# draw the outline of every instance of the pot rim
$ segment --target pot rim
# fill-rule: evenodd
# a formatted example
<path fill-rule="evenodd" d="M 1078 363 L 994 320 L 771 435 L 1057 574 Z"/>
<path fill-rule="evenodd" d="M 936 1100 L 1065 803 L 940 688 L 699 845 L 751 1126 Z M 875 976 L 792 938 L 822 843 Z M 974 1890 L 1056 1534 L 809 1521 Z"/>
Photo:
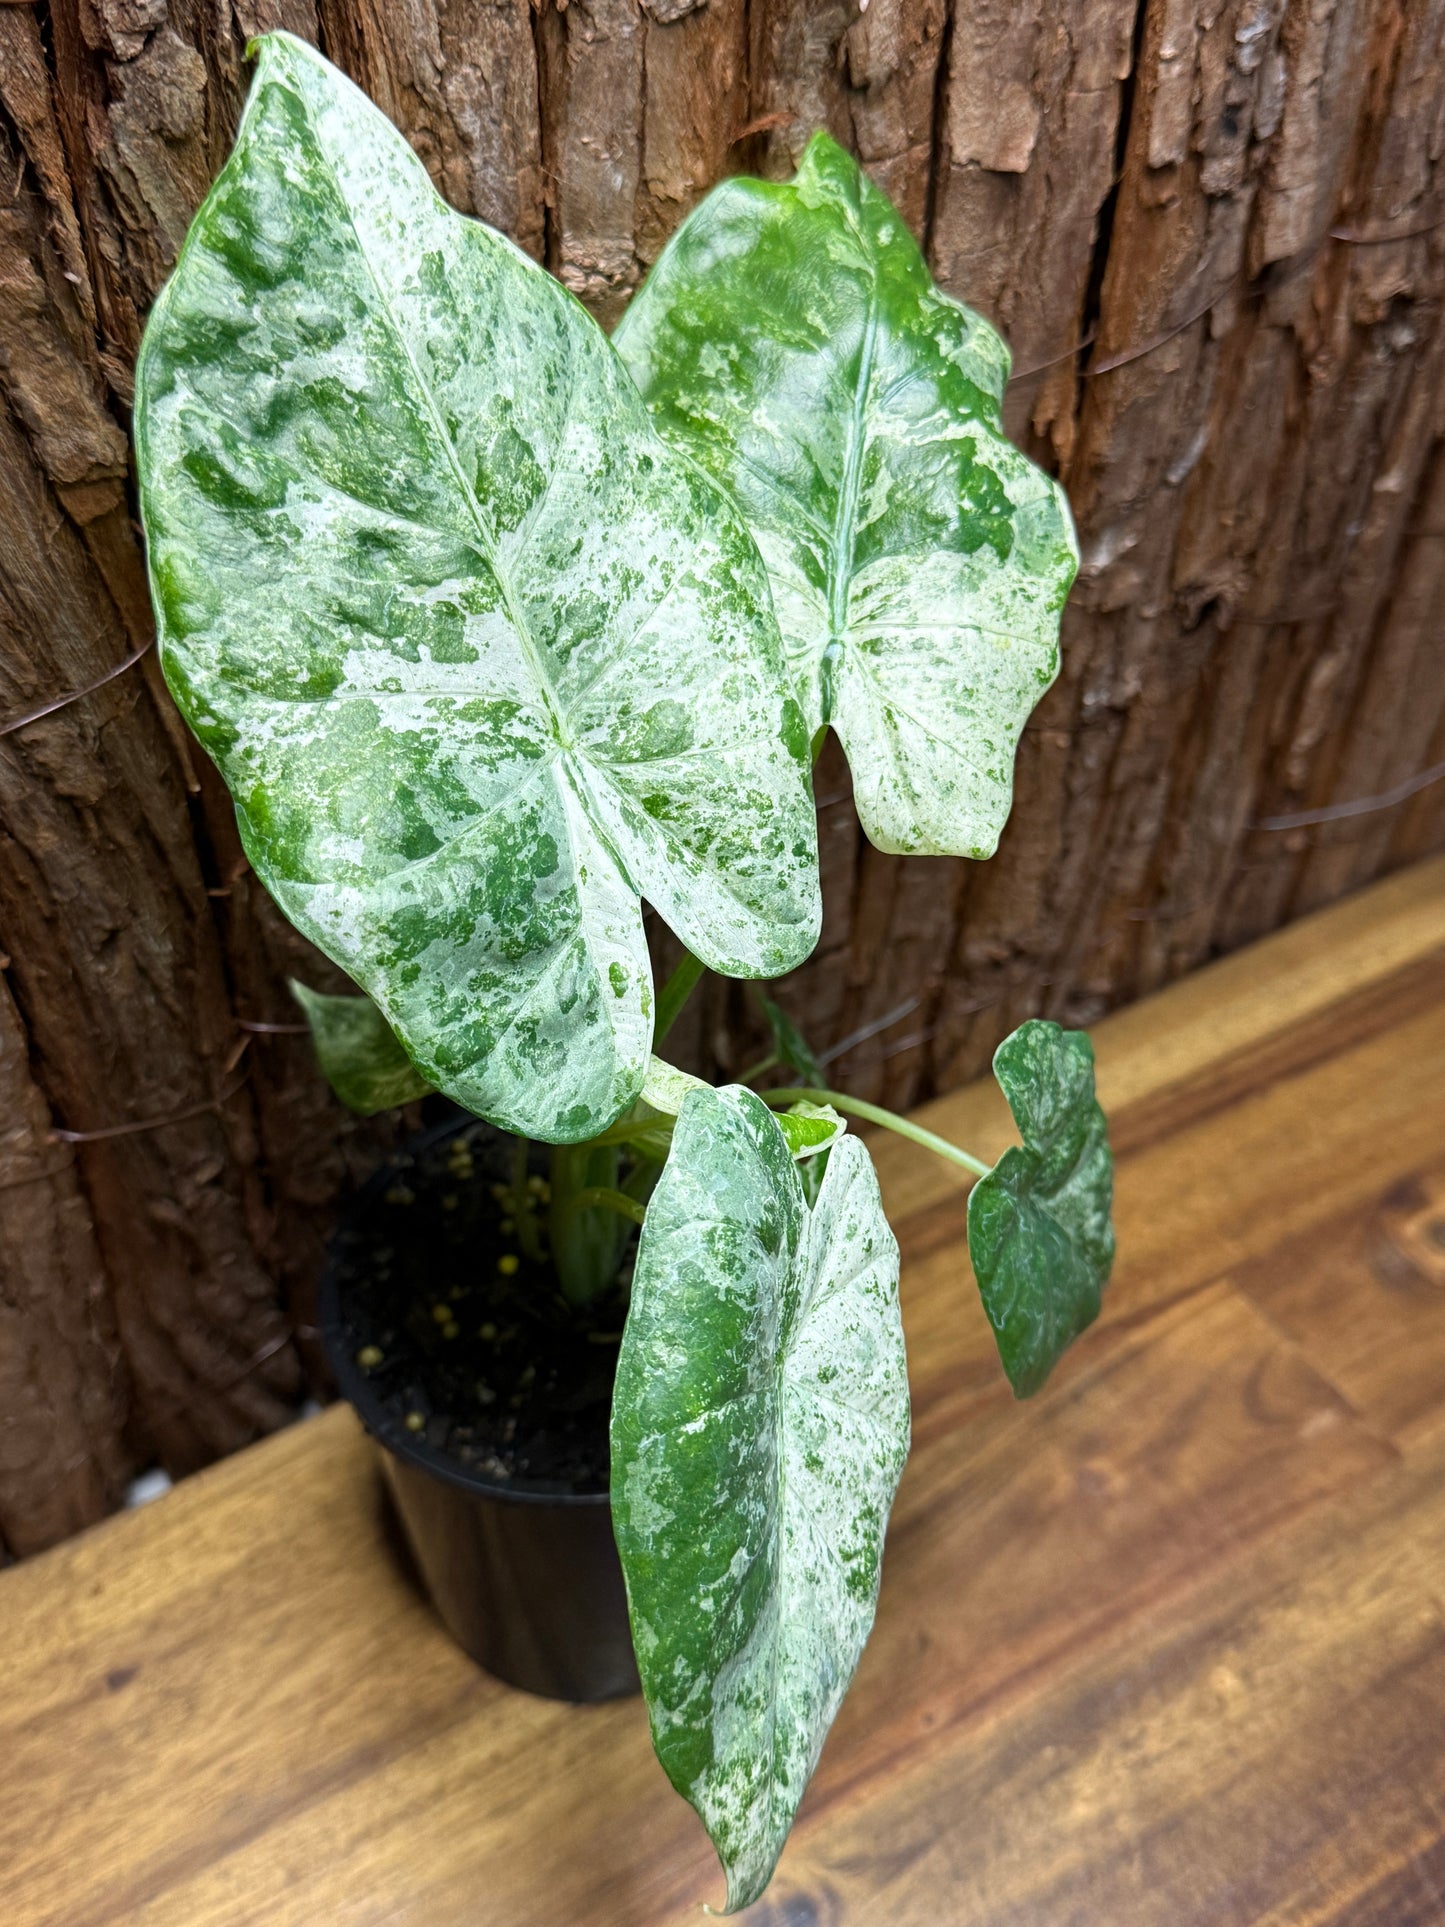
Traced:
<path fill-rule="evenodd" d="M 587 1493 L 547 1490 L 496 1481 L 464 1466 L 424 1440 L 397 1427 L 385 1413 L 366 1375 L 341 1341 L 340 1288 L 337 1265 L 337 1237 L 334 1233 L 328 1244 L 318 1292 L 318 1323 L 322 1344 L 342 1396 L 351 1405 L 369 1436 L 395 1457 L 473 1495 L 519 1505 L 572 1508 L 611 1507 L 610 1489 Z M 398 1146 L 341 1205 L 337 1230 L 389 1185 L 406 1164 L 435 1145 L 485 1120 L 461 1111 L 458 1116 L 421 1129 Z"/>

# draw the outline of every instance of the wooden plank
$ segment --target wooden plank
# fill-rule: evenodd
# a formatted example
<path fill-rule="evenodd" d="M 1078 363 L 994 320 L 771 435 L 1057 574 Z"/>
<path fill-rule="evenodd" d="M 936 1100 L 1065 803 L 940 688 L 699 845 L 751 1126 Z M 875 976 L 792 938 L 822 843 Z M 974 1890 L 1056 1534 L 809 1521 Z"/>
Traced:
<path fill-rule="evenodd" d="M 341 1865 L 347 1892 L 407 1894 L 408 1920 L 462 1921 L 484 1873 L 491 1921 L 546 1927 L 560 1919 L 672 1920 L 716 1887 L 704 1841 L 655 1768 L 636 1704 L 577 1713 L 496 1689 L 457 1659 L 386 1558 L 373 1492 L 349 1417 L 336 1413 L 277 1442 L 264 1491 L 253 1476 L 223 1491 L 229 1464 L 133 1522 L 78 1542 L 69 1573 L 45 1592 L 80 1602 L 65 1641 L 97 1656 L 81 1670 L 62 1659 L 6 1712 L 6 1767 L 21 1795 L 0 1825 L 0 1860 L 22 1894 L 71 1891 L 89 1874 L 85 1903 L 53 1919 L 107 1922 L 316 1921 L 333 1901 Z M 1392 1456 L 1259 1317 L 1224 1291 L 1151 1330 L 1050 1409 L 1008 1406 L 964 1454 L 954 1434 L 914 1456 L 894 1520 L 882 1623 L 813 1793 L 810 1811 L 917 1758 L 929 1742 L 1000 1697 L 1034 1693 L 1044 1671 L 1068 1670 L 1080 1653 L 1316 1497 L 1367 1476 Z M 151 1542 L 127 1555 L 132 1585 L 105 1585 L 105 1545 L 133 1529 Z M 311 1611 L 277 1625 L 287 1600 L 331 1601 L 340 1610 L 318 1645 Z M 567 1786 L 569 1850 L 550 1863 L 559 1784 Z M 72 1762 L 84 1748 L 89 1799 L 66 1804 Z M 42 1623 L 20 1621 L 16 1649 L 46 1638 Z"/>
<path fill-rule="evenodd" d="M 1445 1158 L 1405 1174 L 1368 1212 L 1340 1211 L 1238 1272 L 1235 1283 L 1282 1331 L 1290 1335 L 1377 1433 L 1406 1448 L 1431 1436 L 1445 1424 Z"/>
<path fill-rule="evenodd" d="M 1116 1108 L 1121 1254 L 1105 1315 L 1038 1400 L 1016 1405 L 1003 1385 L 966 1268 L 959 1187 L 922 1180 L 880 1146 L 895 1211 L 903 1200 L 904 1308 L 915 1394 L 915 1446 L 891 1527 L 879 1623 L 759 1922 L 1029 1927 L 1438 1922 L 1422 1895 L 1444 1876 L 1445 1768 L 1437 1763 L 1445 1658 L 1439 1575 L 1445 1540 L 1445 1112 L 1437 1099 L 1445 1069 L 1445 863 L 1394 880 L 1098 1027 L 1101 1084 Z M 367 1444 L 339 1408 L 188 1481 L 166 1499 L 0 1575 L 0 1917 L 37 1927 L 314 1927 L 318 1921 L 450 1927 L 664 1927 L 721 1893 L 706 1839 L 653 1762 L 640 1703 L 571 1710 L 502 1689 L 452 1649 L 395 1554 Z M 1005 1135 L 996 1096 L 975 1088 L 926 1114 L 990 1151 Z"/>
<path fill-rule="evenodd" d="M 1397 1457 L 1291 1343 L 1227 1286 L 1219 1286 L 1122 1333 L 1119 1341 L 1052 1397 L 1025 1403 L 1002 1399 L 970 1420 L 926 1418 L 891 1523 L 880 1635 L 868 1654 L 814 1786 L 812 1801 L 823 1805 L 850 1786 L 909 1769 L 938 1738 L 1003 1700 L 1038 1697 L 1101 1641 L 1116 1640 L 1319 1500 L 1393 1466 Z"/>
<path fill-rule="evenodd" d="M 1185 1606 L 1162 1613 L 1037 1701 L 960 1729 L 916 1771 L 898 1773 L 881 1799 L 871 1786 L 799 1830 L 774 1890 L 754 1918 L 763 1923 L 888 1921 L 890 1927 L 935 1927 L 941 1917 L 986 1927 L 1265 1927 L 1436 1927 L 1445 1916 L 1445 1653 L 1445 1443 L 1269 1543 Z"/>
<path fill-rule="evenodd" d="M 657 1849 L 658 1828 L 676 1842 L 671 1864 L 692 1865 L 694 1892 L 708 1890 L 708 1846 L 652 1760 L 640 1701 L 580 1711 L 508 1691 L 483 1676 L 447 1641 L 388 1542 L 372 1456 L 350 1413 L 342 1408 L 225 1462 L 135 1516 L 114 1521 L 3 1577 L 7 1693 L 0 1709 L 0 1892 L 26 1924 L 251 1921 L 308 1924 L 337 1918 L 342 1887 L 359 1899 L 354 1919 L 474 1920 L 479 1889 L 496 1910 L 480 1917 L 501 1923 L 588 1918 L 584 1896 L 612 1865 L 618 1878 Z M 598 1846 L 572 1872 L 579 1905 L 569 1912 L 566 1879 L 537 1880 L 559 1820 L 559 1785 L 569 1784 L 565 1805 Z M 619 1812 L 646 1815 L 647 1855 L 616 1825 Z M 84 1798 L 76 1798 L 76 1761 L 83 1759 Z"/>

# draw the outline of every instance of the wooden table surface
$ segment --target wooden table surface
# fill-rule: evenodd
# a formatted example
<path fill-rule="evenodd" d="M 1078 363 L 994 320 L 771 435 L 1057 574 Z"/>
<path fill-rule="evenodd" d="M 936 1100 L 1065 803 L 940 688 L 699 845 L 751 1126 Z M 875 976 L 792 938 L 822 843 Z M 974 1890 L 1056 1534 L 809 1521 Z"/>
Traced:
<path fill-rule="evenodd" d="M 745 1918 L 756 1927 L 1215 1927 L 1445 1924 L 1445 861 L 1411 870 L 1099 1025 L 1100 1084 L 1119 1154 L 1119 1258 L 1104 1316 L 1034 1402 L 1016 1406 L 1003 1384 L 964 1259 L 961 1175 L 888 1141 L 878 1151 L 903 1253 L 916 1438 L 890 1531 L 877 1627 L 769 1895 Z M 694 1919 L 722 1890 L 704 1835 L 651 1759 L 640 1702 L 573 1710 L 494 1685 L 452 1649 L 390 1551 L 369 1447 L 339 1408 L 225 1462 L 155 1503 L 0 1576 L 0 1919 L 9 1927 L 235 1927 L 645 1927 Z M 1007 1137 L 1000 1100 L 977 1086 L 930 1106 L 927 1120 L 990 1155 Z"/>

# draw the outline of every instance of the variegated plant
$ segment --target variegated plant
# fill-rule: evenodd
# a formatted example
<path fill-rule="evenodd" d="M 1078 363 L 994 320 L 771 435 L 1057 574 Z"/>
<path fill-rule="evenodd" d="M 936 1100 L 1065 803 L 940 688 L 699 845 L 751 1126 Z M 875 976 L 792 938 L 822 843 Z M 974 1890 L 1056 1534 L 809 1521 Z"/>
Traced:
<path fill-rule="evenodd" d="M 808 956 L 820 926 L 810 742 L 831 726 L 849 754 L 863 826 L 882 849 L 989 855 L 1007 813 L 1018 730 L 1052 676 L 1075 548 L 1062 494 L 1005 441 L 998 417 L 1007 353 L 988 325 L 938 291 L 900 217 L 843 152 L 819 135 L 793 184 L 726 183 L 682 225 L 609 344 L 582 307 L 504 237 L 445 208 L 402 137 L 312 48 L 268 35 L 235 145 L 150 319 L 137 371 L 136 442 L 161 658 L 176 702 L 230 785 L 249 859 L 284 911 L 366 994 L 337 997 L 297 987 L 326 1076 L 353 1109 L 372 1112 L 436 1088 L 503 1128 L 554 1146 L 548 1217 L 528 1227 L 578 1314 L 615 1279 L 629 1219 L 641 1224 L 613 1406 L 613 1511 L 658 1757 L 709 1828 L 738 1908 L 766 1884 L 873 1619 L 885 1525 L 909 1440 L 897 1255 L 868 1153 L 847 1115 L 897 1130 L 978 1174 L 968 1208 L 975 1272 L 1014 1389 L 1031 1393 L 1096 1310 L 1112 1257 L 1109 1156 L 1086 1037 L 1032 1021 L 1000 1047 L 997 1072 L 1025 1139 L 992 1169 L 913 1124 L 824 1087 L 817 1059 L 778 1005 L 761 996 L 774 1050 L 738 1083 L 715 1091 L 654 1055 L 701 971 L 776 978 Z M 683 965 L 655 997 L 640 911 L 647 898 L 686 946 Z M 785 1065 L 796 1087 L 744 1088 Z"/>

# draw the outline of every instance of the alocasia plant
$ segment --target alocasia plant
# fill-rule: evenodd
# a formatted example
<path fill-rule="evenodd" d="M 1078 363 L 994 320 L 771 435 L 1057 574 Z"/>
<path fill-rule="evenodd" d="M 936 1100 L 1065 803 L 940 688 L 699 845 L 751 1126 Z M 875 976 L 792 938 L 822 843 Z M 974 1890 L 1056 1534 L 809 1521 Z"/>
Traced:
<path fill-rule="evenodd" d="M 371 1112 L 435 1088 L 519 1137 L 515 1207 L 578 1317 L 617 1281 L 621 1244 L 641 1224 L 612 1407 L 612 1501 L 641 1674 L 661 1763 L 709 1828 L 738 1908 L 765 1886 L 873 1618 L 886 1518 L 909 1442 L 897 1251 L 855 1117 L 891 1128 L 975 1172 L 968 1227 L 983 1299 L 1016 1392 L 1031 1393 L 1097 1308 L 1112 1256 L 1109 1156 L 1086 1037 L 1034 1021 L 1000 1046 L 996 1069 L 1025 1140 L 993 1169 L 908 1121 L 830 1089 L 795 1023 L 762 996 L 774 1051 L 739 1083 L 715 1091 L 654 1054 L 702 970 L 767 979 L 794 969 L 817 941 L 820 909 L 810 747 L 827 726 L 844 741 L 865 830 L 884 849 L 988 855 L 1007 813 L 1018 730 L 1056 671 L 1058 618 L 1076 558 L 1062 493 L 1004 440 L 998 417 L 1007 353 L 988 324 L 938 291 L 900 217 L 840 148 L 818 136 L 793 184 L 725 183 L 683 223 L 610 343 L 578 303 L 502 236 L 445 208 L 405 141 L 314 49 L 267 35 L 236 143 L 149 321 L 137 372 L 136 447 L 162 663 L 178 705 L 231 786 L 249 859 L 282 908 L 366 993 L 342 998 L 297 987 L 327 1077 L 352 1108 Z M 686 946 L 683 964 L 655 997 L 640 908 L 647 898 Z M 554 1146 L 545 1224 L 525 1180 L 527 1137 Z M 743 1086 L 779 1066 L 803 1082 L 756 1092 Z"/>

